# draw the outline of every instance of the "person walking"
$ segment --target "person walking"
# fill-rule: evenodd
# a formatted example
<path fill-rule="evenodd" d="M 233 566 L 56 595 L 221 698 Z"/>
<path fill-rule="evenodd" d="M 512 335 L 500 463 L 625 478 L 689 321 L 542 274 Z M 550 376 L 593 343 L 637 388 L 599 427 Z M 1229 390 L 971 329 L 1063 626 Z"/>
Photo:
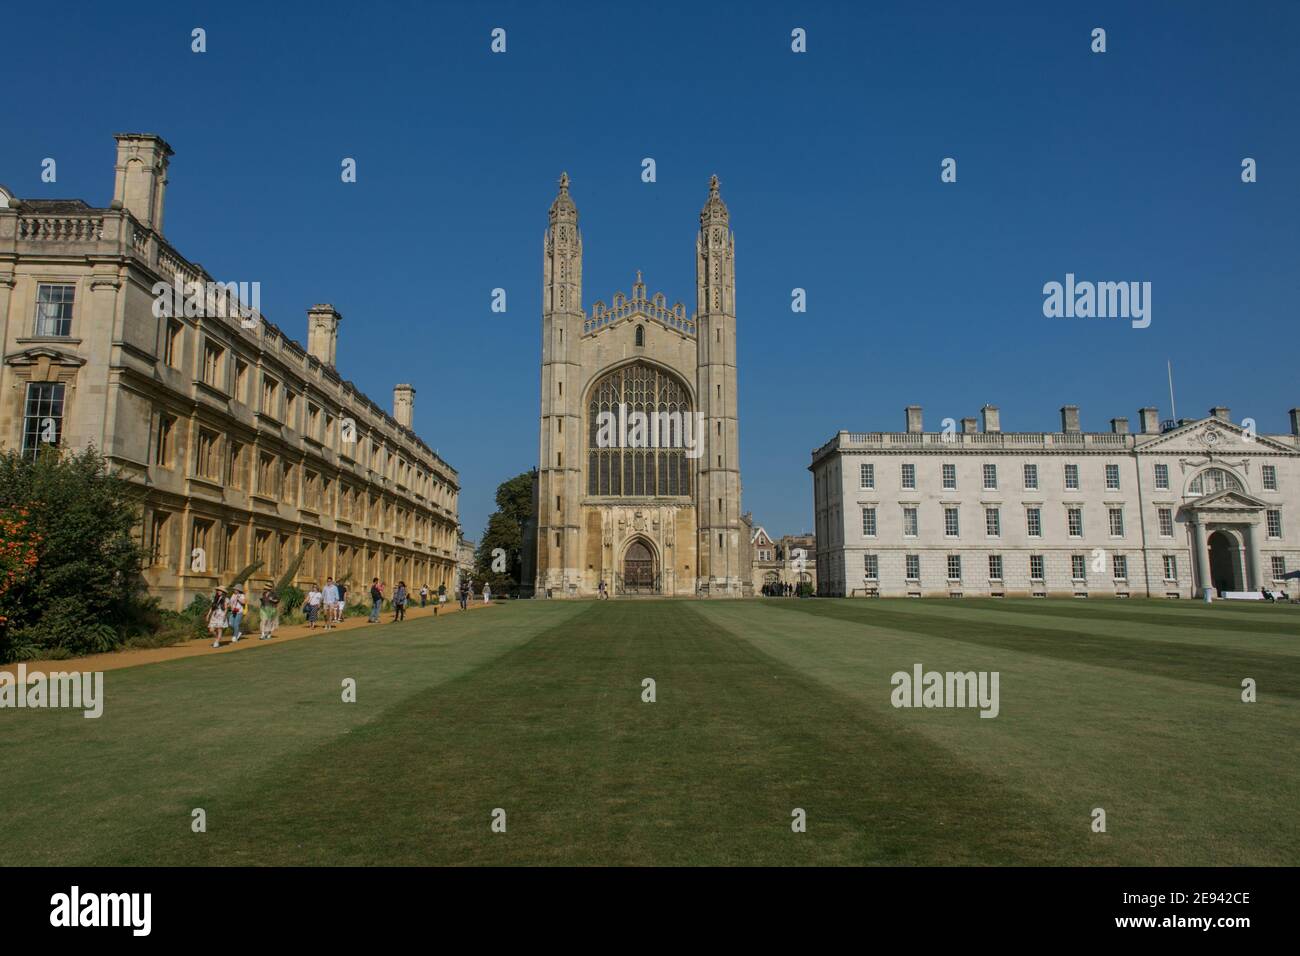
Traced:
<path fill-rule="evenodd" d="M 370 595 L 372 603 L 372 608 L 369 620 L 370 623 L 379 623 L 380 610 L 383 600 L 383 586 L 377 577 L 373 578 L 370 590 Z"/>
<path fill-rule="evenodd" d="M 420 607 L 422 608 L 426 607 L 429 594 L 429 589 L 427 584 L 421 586 L 420 593 Z"/>
<path fill-rule="evenodd" d="M 337 583 L 338 596 L 337 613 L 338 620 L 341 625 L 345 617 L 347 586 L 341 581 Z"/>
<path fill-rule="evenodd" d="M 327 580 L 322 596 L 324 611 L 325 630 L 331 629 L 336 622 L 338 611 L 338 589 L 331 575 Z"/>
<path fill-rule="evenodd" d="M 458 602 L 461 610 L 466 610 L 471 586 L 467 580 L 461 580 L 458 590 Z"/>
<path fill-rule="evenodd" d="M 399 583 L 394 591 L 392 601 L 394 612 L 393 622 L 404 620 L 404 614 L 408 597 L 408 593 L 404 581 L 399 581 Z"/>
<path fill-rule="evenodd" d="M 209 634 L 214 638 L 211 647 L 218 648 L 226 625 L 227 608 L 226 589 L 219 586 L 215 590 L 208 615 L 207 622 Z"/>
<path fill-rule="evenodd" d="M 485 582 L 482 592 L 483 600 L 485 604 L 489 604 L 491 599 L 491 590 L 489 582 Z"/>
<path fill-rule="evenodd" d="M 262 591 L 259 604 L 260 620 L 260 640 L 269 640 L 278 625 L 278 606 L 280 602 L 279 596 L 270 584 Z"/>
<path fill-rule="evenodd" d="M 241 585 L 235 585 L 227 603 L 228 613 L 228 619 L 232 633 L 232 644 L 238 642 L 242 636 L 242 624 L 246 608 L 244 590 Z"/>
<path fill-rule="evenodd" d="M 319 616 L 323 598 L 322 593 L 317 585 L 313 583 L 308 591 L 304 609 L 309 629 L 314 629 Z"/>

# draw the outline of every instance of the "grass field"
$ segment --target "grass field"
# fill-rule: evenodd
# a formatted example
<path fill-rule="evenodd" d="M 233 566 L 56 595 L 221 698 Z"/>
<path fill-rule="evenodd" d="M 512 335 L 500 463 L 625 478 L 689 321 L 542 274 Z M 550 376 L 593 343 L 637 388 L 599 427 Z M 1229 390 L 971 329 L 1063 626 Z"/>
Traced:
<path fill-rule="evenodd" d="M 105 715 L 92 721 L 73 711 L 0 710 L 0 817 L 6 864 L 1022 864 L 1271 865 L 1300 863 L 1300 609 L 1145 602 L 755 600 L 751 601 L 521 602 L 472 614 L 383 625 L 243 652 L 107 672 Z M 889 675 L 918 663 L 927 670 L 1000 672 L 1000 715 L 982 720 L 974 709 L 894 709 Z M 1241 702 L 1241 681 L 1258 681 L 1258 703 Z M 192 809 L 206 810 L 207 833 L 191 833 Z M 807 811 L 807 833 L 791 832 L 792 809 Z M 493 809 L 506 810 L 507 832 L 490 832 Z M 357 702 L 341 702 L 343 679 L 357 681 Z M 1106 811 L 1107 833 L 1092 833 L 1092 810 Z M 642 679 L 655 679 L 657 701 L 642 702 Z"/>

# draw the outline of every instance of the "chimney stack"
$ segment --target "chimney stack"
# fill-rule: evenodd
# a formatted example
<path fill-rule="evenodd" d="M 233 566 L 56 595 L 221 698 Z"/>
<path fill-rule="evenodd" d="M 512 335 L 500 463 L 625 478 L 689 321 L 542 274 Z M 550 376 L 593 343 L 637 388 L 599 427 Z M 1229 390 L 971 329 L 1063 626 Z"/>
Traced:
<path fill-rule="evenodd" d="M 921 433 L 923 430 L 922 415 L 922 407 L 918 405 L 910 405 L 905 407 L 906 419 L 906 429 L 908 433 Z"/>
<path fill-rule="evenodd" d="M 326 366 L 336 366 L 337 337 L 338 326 L 342 319 L 341 315 L 331 304 L 317 304 L 308 310 L 308 329 L 307 350 L 309 354 Z"/>
<path fill-rule="evenodd" d="M 1129 423 L 1127 417 L 1120 417 L 1110 419 L 1112 433 L 1125 435 L 1129 434 Z"/>
<path fill-rule="evenodd" d="M 413 411 L 415 388 L 409 384 L 399 384 L 394 387 L 393 408 L 393 416 L 397 422 L 405 428 L 413 430 Z"/>
<path fill-rule="evenodd" d="M 977 419 L 973 417 L 965 417 L 961 420 L 962 432 L 964 434 L 972 434 L 977 432 Z"/>
<path fill-rule="evenodd" d="M 1139 414 L 1140 430 L 1143 435 L 1160 434 L 1160 425 L 1157 408 L 1149 406 L 1139 409 Z"/>
<path fill-rule="evenodd" d="M 1300 436 L 1300 408 L 1291 408 L 1289 413 L 1291 432 L 1292 435 Z"/>
<path fill-rule="evenodd" d="M 996 433 L 1000 432 L 1000 416 L 999 409 L 995 406 L 987 404 L 981 410 L 983 421 L 983 431 L 986 433 Z"/>
<path fill-rule="evenodd" d="M 1217 420 L 1224 422 L 1231 422 L 1230 415 L 1230 409 L 1222 406 L 1215 406 L 1210 409 L 1210 415 Z"/>
<path fill-rule="evenodd" d="M 174 154 L 169 145 L 158 135 L 121 133 L 114 136 L 117 142 L 117 156 L 115 169 L 114 206 L 125 208 L 141 224 L 160 234 L 163 229 L 163 208 L 169 158 Z"/>
<path fill-rule="evenodd" d="M 1079 408 L 1075 405 L 1066 405 L 1061 408 L 1061 415 L 1062 429 L 1063 433 L 1076 434 L 1080 432 L 1080 427 Z"/>

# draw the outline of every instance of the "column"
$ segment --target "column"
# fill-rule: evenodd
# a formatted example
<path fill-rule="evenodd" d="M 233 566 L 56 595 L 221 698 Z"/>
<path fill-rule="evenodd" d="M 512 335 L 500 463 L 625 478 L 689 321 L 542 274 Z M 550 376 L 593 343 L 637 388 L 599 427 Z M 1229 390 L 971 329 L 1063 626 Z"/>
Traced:
<path fill-rule="evenodd" d="M 1196 575 L 1196 585 L 1194 591 L 1195 596 L 1202 596 L 1204 587 L 1212 587 L 1209 574 L 1209 565 L 1205 531 L 1198 517 L 1194 517 L 1192 521 L 1194 556 Z"/>
<path fill-rule="evenodd" d="M 1244 528 L 1246 563 L 1249 579 L 1244 586 L 1248 590 L 1257 590 L 1265 584 L 1260 568 L 1260 556 L 1257 537 L 1257 524 L 1247 524 Z"/>

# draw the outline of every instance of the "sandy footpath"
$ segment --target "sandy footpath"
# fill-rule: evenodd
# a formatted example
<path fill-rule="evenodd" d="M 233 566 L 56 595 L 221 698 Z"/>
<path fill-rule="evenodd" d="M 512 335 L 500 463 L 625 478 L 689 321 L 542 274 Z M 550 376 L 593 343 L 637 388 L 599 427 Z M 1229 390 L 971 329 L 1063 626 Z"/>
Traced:
<path fill-rule="evenodd" d="M 256 625 L 251 632 L 246 632 L 238 643 L 231 643 L 228 628 L 220 648 L 212 649 L 210 639 L 193 640 L 167 647 L 143 649 L 129 649 L 64 660 L 24 661 L 29 676 L 35 672 L 60 671 L 104 671 L 201 656 L 218 656 L 296 640 L 364 628 L 380 628 L 392 622 L 392 611 L 384 611 L 379 624 L 370 624 L 368 616 L 349 617 L 328 632 L 320 625 L 312 629 L 305 624 L 277 627 L 272 640 L 260 641 L 260 630 Z M 421 609 L 418 605 L 407 607 L 406 618 L 412 620 L 434 616 L 434 605 Z M 451 600 L 438 611 L 438 617 L 461 613 L 458 604 Z M 17 675 L 18 663 L 0 665 L 0 671 Z M 470 603 L 469 610 L 475 611 L 491 606 L 480 602 Z"/>

